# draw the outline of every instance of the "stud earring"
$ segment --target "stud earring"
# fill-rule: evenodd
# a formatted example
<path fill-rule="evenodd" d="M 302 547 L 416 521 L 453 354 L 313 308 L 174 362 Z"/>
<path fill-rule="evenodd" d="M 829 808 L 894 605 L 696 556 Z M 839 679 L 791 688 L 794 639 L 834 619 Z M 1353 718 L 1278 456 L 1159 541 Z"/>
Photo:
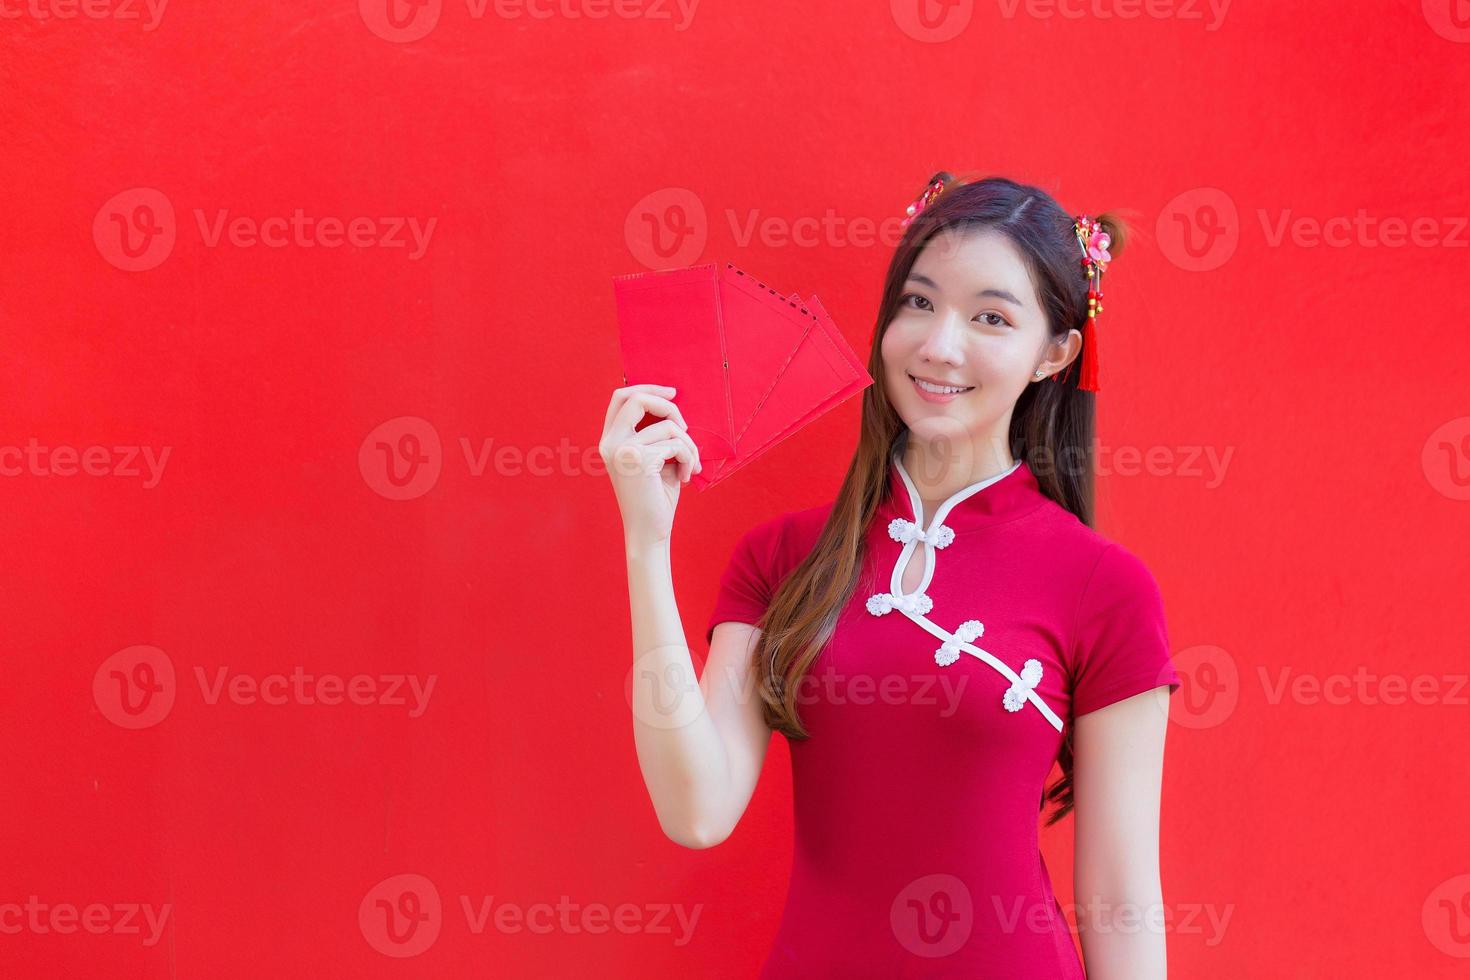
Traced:
<path fill-rule="evenodd" d="M 1038 379 L 1043 377 L 1044 373 L 1040 368 L 1034 372 L 1034 377 Z"/>

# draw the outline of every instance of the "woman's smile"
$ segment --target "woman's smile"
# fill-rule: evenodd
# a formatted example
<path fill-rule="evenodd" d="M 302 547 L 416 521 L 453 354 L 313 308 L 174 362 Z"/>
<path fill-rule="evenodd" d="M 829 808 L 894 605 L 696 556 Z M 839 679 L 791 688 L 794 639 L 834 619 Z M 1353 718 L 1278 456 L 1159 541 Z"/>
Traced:
<path fill-rule="evenodd" d="M 909 378 L 922 398 L 927 401 L 935 403 L 946 403 L 972 390 L 973 386 L 966 387 L 941 384 L 931 379 L 917 377 L 909 373 Z"/>

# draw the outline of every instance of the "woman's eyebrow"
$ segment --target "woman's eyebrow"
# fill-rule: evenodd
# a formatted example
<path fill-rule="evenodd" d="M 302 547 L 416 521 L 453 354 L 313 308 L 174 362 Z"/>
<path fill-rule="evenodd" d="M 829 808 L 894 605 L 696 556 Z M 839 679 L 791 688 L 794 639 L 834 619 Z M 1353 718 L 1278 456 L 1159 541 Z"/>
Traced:
<path fill-rule="evenodd" d="M 991 288 L 987 288 L 975 294 L 977 298 L 993 297 L 1004 300 L 1019 308 L 1024 308 L 1024 304 L 1012 294 L 1006 290 Z M 938 289 L 937 284 L 923 274 L 911 273 L 908 279 L 933 289 Z"/>

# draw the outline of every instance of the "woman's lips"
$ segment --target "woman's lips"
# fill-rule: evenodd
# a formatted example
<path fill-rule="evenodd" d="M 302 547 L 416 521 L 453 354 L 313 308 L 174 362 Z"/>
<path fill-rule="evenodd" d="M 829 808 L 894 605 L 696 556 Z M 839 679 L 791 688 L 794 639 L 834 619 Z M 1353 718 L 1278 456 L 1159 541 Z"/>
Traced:
<path fill-rule="evenodd" d="M 973 385 L 960 392 L 941 393 L 929 391 L 920 385 L 919 380 L 912 375 L 908 375 L 911 383 L 922 399 L 932 403 L 946 403 L 972 390 Z"/>

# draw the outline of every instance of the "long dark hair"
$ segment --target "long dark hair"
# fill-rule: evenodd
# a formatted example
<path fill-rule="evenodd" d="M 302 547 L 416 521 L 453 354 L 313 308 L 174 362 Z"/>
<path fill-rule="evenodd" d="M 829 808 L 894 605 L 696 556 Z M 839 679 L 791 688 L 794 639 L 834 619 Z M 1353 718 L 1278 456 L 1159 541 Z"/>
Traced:
<path fill-rule="evenodd" d="M 867 367 L 874 381 L 862 394 L 860 433 L 855 453 L 815 546 L 776 591 L 761 622 L 762 632 L 752 655 L 766 723 L 793 740 L 810 737 L 798 715 L 795 702 L 800 683 L 834 629 L 839 614 L 851 598 L 862 564 L 866 531 L 887 490 L 891 455 L 907 428 L 888 400 L 881 352 L 883 335 L 898 311 L 907 278 L 921 250 L 937 232 L 947 228 L 988 229 L 1005 234 L 1022 255 L 1046 316 L 1053 340 L 1085 324 L 1088 286 L 1072 216 L 1043 190 L 1002 177 L 960 180 L 942 171 L 925 183 L 943 179 L 946 187 L 907 227 L 888 266 Z M 1083 350 L 1059 377 L 1027 385 L 1012 413 L 1009 436 L 1012 457 L 1025 460 L 1035 474 L 1042 492 L 1092 527 L 1094 503 L 1094 393 L 1077 388 Z M 1059 806 L 1046 823 L 1054 824 L 1072 810 L 1072 739 L 1069 725 L 1058 758 L 1063 776 L 1043 793 L 1040 807 L 1055 801 Z M 1112 256 L 1121 253 L 1127 225 L 1113 212 L 1096 216 L 1112 238 Z"/>

